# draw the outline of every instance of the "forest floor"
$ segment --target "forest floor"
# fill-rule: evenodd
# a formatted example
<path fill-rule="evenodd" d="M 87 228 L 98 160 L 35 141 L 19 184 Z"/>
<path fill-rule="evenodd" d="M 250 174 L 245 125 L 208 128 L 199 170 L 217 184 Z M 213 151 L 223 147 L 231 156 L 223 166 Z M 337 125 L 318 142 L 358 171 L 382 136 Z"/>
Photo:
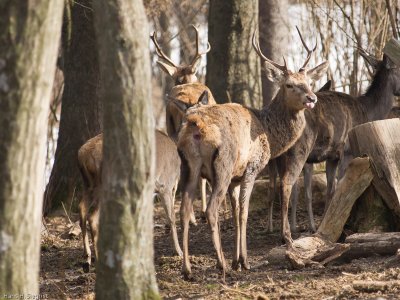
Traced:
<path fill-rule="evenodd" d="M 248 253 L 251 270 L 245 271 L 228 271 L 224 284 L 220 273 L 216 268 L 216 257 L 212 242 L 208 225 L 198 219 L 198 226 L 190 226 L 190 252 L 194 280 L 190 282 L 184 281 L 181 272 L 181 259 L 174 254 L 170 236 L 165 227 L 165 214 L 159 201 L 155 205 L 155 242 L 155 263 L 157 280 L 160 293 L 164 299 L 365 299 L 400 299 L 400 287 L 385 288 L 381 291 L 369 292 L 361 292 L 356 290 L 353 285 L 354 280 L 377 280 L 381 281 L 400 280 L 400 264 L 388 264 L 389 258 L 379 256 L 332 263 L 322 268 L 308 268 L 300 270 L 292 270 L 284 265 L 270 265 L 266 258 L 268 251 L 281 244 L 279 217 L 279 204 L 275 205 L 274 219 L 275 223 L 274 233 L 266 233 L 266 210 L 261 197 L 252 196 L 248 225 Z M 80 235 L 69 234 L 70 230 L 77 227 L 78 214 L 72 214 L 68 217 L 64 213 L 45 218 L 45 229 L 42 235 L 40 286 L 41 295 L 45 295 L 49 299 L 94 299 L 95 268 L 91 267 L 89 274 L 82 271 L 83 249 Z M 231 262 L 234 245 L 234 230 L 229 211 L 225 213 L 221 210 L 220 215 L 223 247 L 228 266 Z M 300 204 L 298 218 L 298 227 L 301 235 L 307 235 L 307 224 L 306 213 Z M 317 224 L 321 219 L 322 209 L 321 205 L 315 210 Z M 196 213 L 199 216 L 199 201 L 195 201 Z M 175 210 L 179 211 L 179 200 Z"/>

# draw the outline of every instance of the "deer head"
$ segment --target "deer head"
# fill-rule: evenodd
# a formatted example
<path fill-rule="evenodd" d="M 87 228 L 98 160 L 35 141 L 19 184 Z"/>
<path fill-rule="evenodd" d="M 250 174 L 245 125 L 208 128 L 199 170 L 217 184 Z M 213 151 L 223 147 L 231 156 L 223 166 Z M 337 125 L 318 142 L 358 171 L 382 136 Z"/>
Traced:
<path fill-rule="evenodd" d="M 202 56 L 210 51 L 211 47 L 209 43 L 206 51 L 201 53 L 199 51 L 199 38 L 198 29 L 193 25 L 190 26 L 195 30 L 196 36 L 196 53 L 192 60 L 190 64 L 186 64 L 178 66 L 163 52 L 156 39 L 157 32 L 155 30 L 150 37 L 153 42 L 155 46 L 157 55 L 161 59 L 157 61 L 157 63 L 163 71 L 170 75 L 174 80 L 176 85 L 189 83 L 193 83 L 198 81 L 196 75 L 195 75 Z"/>
<path fill-rule="evenodd" d="M 260 48 L 259 44 L 256 40 L 256 36 L 257 30 L 254 32 L 252 40 L 253 46 L 257 53 L 262 59 L 264 61 L 264 65 L 267 77 L 270 81 L 278 83 L 280 85 L 280 89 L 279 93 L 283 95 L 287 106 L 295 110 L 300 110 L 306 108 L 312 109 L 317 101 L 317 96 L 313 93 L 310 85 L 311 81 L 315 81 L 322 77 L 326 72 L 328 67 L 328 63 L 324 62 L 317 66 L 311 69 L 306 68 L 309 62 L 312 54 L 316 49 L 316 44 L 313 49 L 309 49 L 304 40 L 299 30 L 296 25 L 296 28 L 299 34 L 301 41 L 307 52 L 307 58 L 298 72 L 293 72 L 288 69 L 285 58 L 283 57 L 284 62 L 283 66 L 265 57 Z"/>

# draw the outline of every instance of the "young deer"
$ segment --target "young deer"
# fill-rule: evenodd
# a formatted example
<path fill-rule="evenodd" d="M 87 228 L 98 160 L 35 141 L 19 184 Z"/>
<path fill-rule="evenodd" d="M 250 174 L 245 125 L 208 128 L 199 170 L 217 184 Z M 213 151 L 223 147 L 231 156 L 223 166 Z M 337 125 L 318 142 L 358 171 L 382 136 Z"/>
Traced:
<path fill-rule="evenodd" d="M 78 162 L 84 185 L 83 196 L 79 204 L 80 222 L 84 247 L 84 252 L 85 262 L 83 266 L 85 272 L 88 272 L 91 262 L 91 253 L 86 225 L 88 220 L 90 226 L 95 253 L 97 259 L 97 247 L 100 206 L 101 180 L 102 173 L 101 171 L 102 161 L 103 135 L 100 134 L 89 140 L 78 150 Z M 174 203 L 177 186 L 179 180 L 181 164 L 176 145 L 170 138 L 160 131 L 155 130 L 156 150 L 156 162 L 155 185 L 155 191 L 161 200 L 167 216 L 167 221 L 171 228 L 171 234 L 175 250 L 178 255 L 182 257 L 182 251 L 179 245 L 175 221 Z"/>
<path fill-rule="evenodd" d="M 249 109 L 238 104 L 202 105 L 207 102 L 207 91 L 200 97 L 199 105 L 189 108 L 186 112 L 186 120 L 179 134 L 178 147 L 182 162 L 182 172 L 181 181 L 183 189 L 183 197 L 181 207 L 181 221 L 183 225 L 183 273 L 185 278 L 189 278 L 191 274 L 188 245 L 189 241 L 189 222 L 197 181 L 200 176 L 207 178 L 212 185 L 212 193 L 207 207 L 206 214 L 212 233 L 213 244 L 217 253 L 218 265 L 225 275 L 226 267 L 221 244 L 218 221 L 218 212 L 220 204 L 226 193 L 230 194 L 236 234 L 235 243 L 235 251 L 232 265 L 232 269 L 238 269 L 240 264 L 245 270 L 250 268 L 247 257 L 246 228 L 250 195 L 256 178 L 260 171 L 264 169 L 270 158 L 279 156 L 294 144 L 301 134 L 305 126 L 304 109 L 313 108 L 318 99 L 311 89 L 309 81 L 319 79 L 328 67 L 326 62 L 310 70 L 305 69 L 315 48 L 310 50 L 306 47 L 308 54 L 305 62 L 298 72 L 291 72 L 286 65 L 280 65 L 266 58 L 261 52 L 254 33 L 253 38 L 253 46 L 265 63 L 265 67 L 269 79 L 280 84 L 280 90 L 270 106 L 261 110 Z"/>
<path fill-rule="evenodd" d="M 358 97 L 353 97 L 347 94 L 333 91 L 322 91 L 317 93 L 318 98 L 321 99 L 314 110 L 306 113 L 307 125 L 301 137 L 291 149 L 277 160 L 279 172 L 282 184 L 281 191 L 283 205 L 287 206 L 292 190 L 304 165 L 305 174 L 304 178 L 306 194 L 306 200 L 309 212 L 310 226 L 315 231 L 315 226 L 312 213 L 311 184 L 312 168 L 304 163 L 314 163 L 326 161 L 327 193 L 327 202 L 324 209 L 327 208 L 335 190 L 336 180 L 336 173 L 340 162 L 339 178 L 343 174 L 351 157 L 347 136 L 350 129 L 359 124 L 385 118 L 392 108 L 394 96 L 400 96 L 400 70 L 386 55 L 381 62 L 361 50 L 360 54 L 376 70 L 371 83 L 365 94 Z M 294 199 L 291 227 L 295 228 L 295 218 L 296 196 Z M 291 243 L 291 236 L 290 231 L 283 234 L 286 243 Z"/>
<path fill-rule="evenodd" d="M 150 36 L 155 46 L 156 53 L 160 59 L 156 62 L 162 70 L 174 79 L 175 85 L 171 90 L 169 96 L 179 100 L 190 105 L 190 106 L 196 104 L 201 94 L 206 90 L 208 91 L 210 104 L 216 104 L 211 92 L 208 87 L 198 82 L 196 75 L 201 58 L 204 55 L 210 51 L 211 47 L 209 43 L 207 45 L 207 50 L 201 53 L 199 50 L 199 36 L 198 29 L 192 24 L 196 37 L 196 52 L 190 64 L 176 65 L 162 50 L 156 39 L 156 31 Z M 175 102 L 169 101 L 166 106 L 166 125 L 168 135 L 177 143 L 178 133 L 183 121 L 184 113 L 177 107 Z M 200 183 L 202 206 L 202 212 L 205 213 L 206 207 L 206 179 L 201 179 Z M 195 223 L 194 214 L 192 216 L 192 222 Z"/>

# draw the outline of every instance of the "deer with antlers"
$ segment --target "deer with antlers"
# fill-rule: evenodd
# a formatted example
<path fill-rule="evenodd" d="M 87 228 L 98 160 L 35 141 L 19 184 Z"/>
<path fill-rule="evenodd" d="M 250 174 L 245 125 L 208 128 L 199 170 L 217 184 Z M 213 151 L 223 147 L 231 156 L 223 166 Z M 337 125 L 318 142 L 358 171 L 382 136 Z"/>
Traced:
<path fill-rule="evenodd" d="M 308 54 L 305 62 L 298 72 L 293 72 L 288 69 L 286 63 L 279 65 L 263 55 L 256 41 L 256 31 L 253 36 L 253 46 L 264 62 L 268 78 L 273 81 L 279 83 L 280 89 L 274 100 L 270 106 L 261 110 L 250 109 L 238 104 L 229 103 L 218 105 L 207 105 L 207 92 L 203 93 L 199 100 L 199 104 L 186 110 L 185 121 L 179 134 L 178 147 L 182 162 L 182 172 L 181 181 L 183 189 L 183 195 L 181 207 L 181 221 L 183 225 L 183 273 L 185 278 L 190 278 L 191 274 L 188 245 L 189 241 L 189 221 L 197 181 L 200 176 L 207 178 L 211 184 L 212 191 L 206 212 L 207 219 L 212 233 L 212 239 L 217 255 L 217 266 L 221 268 L 225 276 L 226 267 L 221 242 L 218 221 L 218 212 L 220 204 L 226 193 L 230 195 L 235 227 L 235 251 L 231 268 L 236 269 L 240 266 L 244 269 L 250 269 L 247 257 L 246 229 L 250 196 L 256 177 L 264 168 L 270 159 L 279 156 L 292 146 L 300 136 L 305 126 L 304 112 L 306 108 L 312 109 L 317 101 L 317 97 L 310 88 L 310 81 L 320 78 L 325 72 L 328 66 L 326 62 L 308 71 L 307 66 L 311 56 L 316 48 L 311 50 L 306 47 Z"/>
<path fill-rule="evenodd" d="M 292 148 L 276 160 L 281 180 L 281 187 L 282 205 L 286 207 L 292 192 L 292 190 L 304 166 L 305 197 L 309 215 L 310 229 L 316 231 L 312 210 L 311 185 L 312 167 L 308 164 L 326 161 L 327 193 L 325 211 L 335 191 L 337 170 L 340 161 L 339 178 L 343 175 L 348 163 L 352 159 L 348 143 L 348 132 L 355 126 L 367 122 L 383 119 L 389 114 L 393 105 L 394 96 L 400 96 L 400 69 L 385 54 L 382 61 L 380 61 L 359 48 L 360 53 L 367 63 L 372 66 L 375 72 L 370 85 L 365 93 L 357 98 L 344 93 L 327 90 L 315 93 L 320 100 L 314 110 L 306 112 L 306 126 L 302 135 Z M 292 208 L 291 229 L 294 230 L 296 225 L 296 195 L 292 195 L 294 200 Z M 283 237 L 287 244 L 292 244 L 291 231 L 283 231 Z M 285 228 L 288 228 L 287 217 L 282 220 L 286 223 Z M 270 219 L 272 216 L 272 212 L 270 207 Z M 286 208 L 284 214 L 287 214 Z"/>
<path fill-rule="evenodd" d="M 190 26 L 195 30 L 196 40 L 196 52 L 192 60 L 189 64 L 177 65 L 164 53 L 157 41 L 157 33 L 155 30 L 150 37 L 155 46 L 156 53 L 160 59 L 156 62 L 162 70 L 173 78 L 175 85 L 168 95 L 173 98 L 178 99 L 190 106 L 196 104 L 197 101 L 202 93 L 207 90 L 209 94 L 209 103 L 214 104 L 216 103 L 208 87 L 198 82 L 196 75 L 201 58 L 204 55 L 210 51 L 211 47 L 209 43 L 207 43 L 207 48 L 205 52 L 200 52 L 199 47 L 199 33 L 197 28 L 193 25 Z M 166 125 L 168 135 L 175 141 L 177 141 L 178 133 L 182 123 L 184 115 L 184 113 L 177 107 L 175 102 L 169 101 L 166 106 Z M 201 179 L 200 183 L 202 206 L 202 211 L 205 215 L 206 205 L 206 179 Z M 192 213 L 192 222 L 195 222 L 194 216 Z"/>

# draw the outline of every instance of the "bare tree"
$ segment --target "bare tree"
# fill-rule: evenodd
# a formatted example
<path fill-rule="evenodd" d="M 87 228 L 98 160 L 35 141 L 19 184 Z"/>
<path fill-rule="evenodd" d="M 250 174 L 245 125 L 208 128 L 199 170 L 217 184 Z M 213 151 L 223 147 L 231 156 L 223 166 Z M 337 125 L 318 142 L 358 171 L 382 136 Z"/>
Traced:
<path fill-rule="evenodd" d="M 104 91 L 103 99 L 104 113 L 103 187 L 103 197 L 101 205 L 100 230 L 98 245 L 99 254 L 97 266 L 96 299 L 150 299 L 159 298 L 155 277 L 153 257 L 153 206 L 152 198 L 154 187 L 154 122 L 152 117 L 150 76 L 149 41 L 149 31 L 142 0 L 103 0 L 95 2 L 95 26 L 98 38 L 102 74 L 107 74 L 103 79 Z"/>
<path fill-rule="evenodd" d="M 87 140 L 100 132 L 102 127 L 101 120 L 102 109 L 98 97 L 99 70 L 93 21 L 92 0 L 80 0 L 78 4 L 75 0 L 68 0 L 66 4 L 63 27 L 62 40 L 62 54 L 59 67 L 64 71 L 65 84 L 62 99 L 62 105 L 59 132 L 54 164 L 45 194 L 44 212 L 49 212 L 53 206 L 58 208 L 64 202 L 68 203 L 73 200 L 73 196 L 80 178 L 77 166 L 77 152 L 80 146 Z"/>
<path fill-rule="evenodd" d="M 47 117 L 50 101 L 50 95 L 55 71 L 57 52 L 61 30 L 63 1 L 2 1 L 0 8 L 0 119 L 1 126 L 0 133 L 0 284 L 1 296 L 15 294 L 38 294 L 40 234 L 45 162 Z"/>
<path fill-rule="evenodd" d="M 289 39 L 288 10 L 289 5 L 287 0 L 259 0 L 259 26 L 260 44 L 262 52 L 269 58 L 275 61 L 282 61 L 282 50 L 287 48 Z M 277 91 L 278 86 L 269 81 L 266 76 L 261 76 L 262 84 L 263 105 L 268 105 Z"/>
<path fill-rule="evenodd" d="M 209 27 L 209 41 L 212 47 L 207 57 L 207 69 L 206 84 L 212 91 L 216 100 L 221 103 L 232 101 L 259 108 L 262 106 L 260 75 L 260 63 L 255 52 L 251 46 L 251 38 L 253 33 L 258 26 L 258 0 L 241 1 L 239 0 L 210 0 L 209 15 L 208 23 Z"/>

